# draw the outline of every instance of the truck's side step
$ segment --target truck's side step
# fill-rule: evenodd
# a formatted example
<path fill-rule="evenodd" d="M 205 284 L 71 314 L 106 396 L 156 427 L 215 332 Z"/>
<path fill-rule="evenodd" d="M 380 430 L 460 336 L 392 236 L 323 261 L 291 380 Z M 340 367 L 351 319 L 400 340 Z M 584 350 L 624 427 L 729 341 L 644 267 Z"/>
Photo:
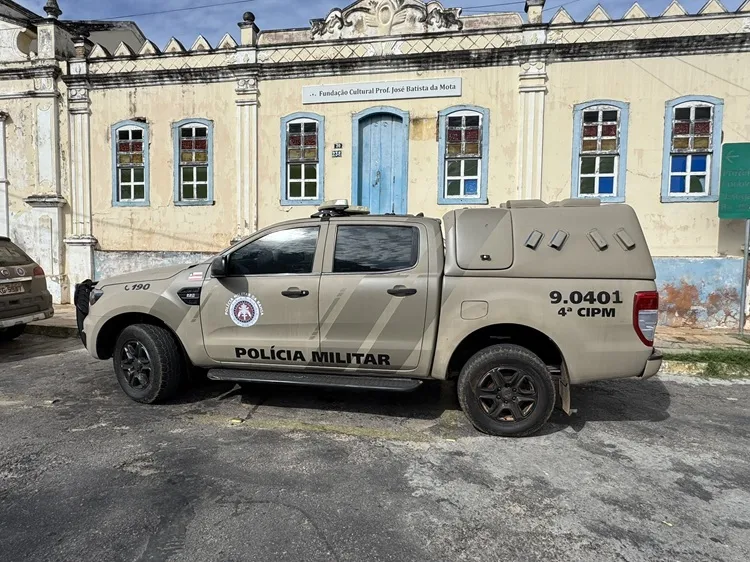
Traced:
<path fill-rule="evenodd" d="M 366 389 L 377 390 L 385 390 L 405 392 L 414 390 L 422 384 L 422 380 L 355 375 L 343 375 L 312 373 L 278 372 L 231 369 L 211 369 L 208 373 L 208 378 L 217 381 L 246 382 L 272 383 L 311 386 Z"/>

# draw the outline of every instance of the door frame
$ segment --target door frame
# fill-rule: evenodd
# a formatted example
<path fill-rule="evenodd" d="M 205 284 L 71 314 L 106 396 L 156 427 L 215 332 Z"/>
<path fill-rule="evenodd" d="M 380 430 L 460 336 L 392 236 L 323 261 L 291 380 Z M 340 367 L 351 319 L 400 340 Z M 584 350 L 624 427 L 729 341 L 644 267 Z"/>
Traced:
<path fill-rule="evenodd" d="M 359 153 L 360 143 L 360 129 L 361 121 L 374 115 L 379 114 L 383 114 L 392 115 L 401 118 L 403 125 L 403 143 L 404 151 L 401 172 L 404 183 L 403 199 L 404 208 L 408 210 L 409 179 L 408 171 L 409 165 L 410 115 L 408 111 L 401 110 L 391 106 L 376 106 L 364 110 L 353 115 L 352 120 L 352 204 L 357 205 L 361 204 L 358 193 L 360 177 L 359 179 L 360 157 Z"/>

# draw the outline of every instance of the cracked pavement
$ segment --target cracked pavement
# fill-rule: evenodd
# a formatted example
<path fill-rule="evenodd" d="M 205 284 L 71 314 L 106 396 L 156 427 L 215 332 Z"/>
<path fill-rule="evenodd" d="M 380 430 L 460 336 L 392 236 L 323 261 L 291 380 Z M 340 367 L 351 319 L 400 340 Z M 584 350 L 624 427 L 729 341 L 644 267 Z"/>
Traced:
<path fill-rule="evenodd" d="M 169 406 L 143 406 L 130 401 L 117 385 L 110 363 L 91 359 L 76 340 L 27 335 L 0 347 L 0 556 L 6 560 L 279 561 L 575 560 L 580 561 L 744 561 L 750 559 L 750 384 L 711 382 L 665 375 L 647 381 L 623 380 L 573 388 L 573 417 L 557 412 L 541 435 L 519 440 L 486 437 L 474 431 L 459 411 L 451 383 L 431 383 L 410 394 L 203 383 Z"/>

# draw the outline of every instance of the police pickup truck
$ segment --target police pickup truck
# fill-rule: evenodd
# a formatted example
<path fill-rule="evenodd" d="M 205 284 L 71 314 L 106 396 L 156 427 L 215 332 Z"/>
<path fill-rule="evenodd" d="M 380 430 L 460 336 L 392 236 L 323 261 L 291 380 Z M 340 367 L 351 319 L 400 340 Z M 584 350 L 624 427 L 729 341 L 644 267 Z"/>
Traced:
<path fill-rule="evenodd" d="M 212 380 L 411 390 L 428 380 L 456 379 L 461 408 L 477 429 L 493 435 L 526 436 L 544 426 L 559 398 L 562 409 L 570 411 L 570 385 L 626 377 L 649 378 L 657 373 L 663 359 L 653 345 L 658 309 L 654 266 L 636 214 L 627 204 L 600 205 L 599 200 L 569 200 L 548 204 L 538 200 L 510 201 L 501 208 L 452 210 L 441 220 L 419 216 L 373 216 L 340 200 L 325 205 L 309 219 L 288 221 L 265 228 L 203 263 L 160 268 L 78 285 L 76 299 L 81 338 L 94 358 L 113 359 L 115 373 L 124 393 L 137 402 L 152 403 L 175 397 L 192 368 L 206 369 Z"/>

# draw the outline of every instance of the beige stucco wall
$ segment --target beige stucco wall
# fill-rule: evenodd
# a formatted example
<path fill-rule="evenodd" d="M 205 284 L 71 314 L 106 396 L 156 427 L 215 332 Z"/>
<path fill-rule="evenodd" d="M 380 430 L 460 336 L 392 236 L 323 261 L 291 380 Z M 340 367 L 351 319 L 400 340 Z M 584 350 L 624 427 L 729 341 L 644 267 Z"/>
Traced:
<path fill-rule="evenodd" d="M 743 235 L 740 221 L 718 221 L 718 203 L 660 203 L 665 102 L 686 95 L 709 95 L 724 99 L 723 142 L 750 142 L 750 75 L 746 70 L 750 65 L 750 53 L 736 54 L 557 63 L 548 67 L 548 93 L 545 120 L 544 175 L 544 198 L 550 200 L 571 197 L 571 163 L 573 135 L 573 105 L 595 99 L 611 99 L 630 103 L 626 189 L 626 202 L 636 208 L 654 256 L 717 256 L 720 252 L 738 256 Z"/>
<path fill-rule="evenodd" d="M 438 111 L 457 105 L 476 105 L 490 109 L 488 191 L 490 203 L 495 205 L 512 198 L 516 188 L 515 167 L 518 115 L 517 70 L 514 66 L 438 72 L 400 73 L 261 82 L 260 104 L 260 154 L 261 190 L 260 225 L 264 226 L 284 219 L 309 216 L 314 207 L 282 207 L 279 202 L 281 176 L 280 118 L 299 111 L 315 113 L 325 117 L 326 158 L 325 163 L 325 199 L 341 198 L 352 199 L 352 169 L 353 115 L 372 107 L 385 105 L 407 111 L 410 117 L 408 213 L 424 212 L 427 216 L 441 216 L 452 207 L 437 204 L 439 188 L 438 183 L 439 156 L 437 129 Z M 302 88 L 307 85 L 405 80 L 450 77 L 463 77 L 463 93 L 462 97 L 328 104 L 302 105 Z M 343 157 L 334 159 L 331 154 L 335 143 L 343 143 Z"/>
<path fill-rule="evenodd" d="M 235 231 L 236 161 L 237 110 L 234 101 L 236 96 L 234 83 L 224 83 L 96 90 L 90 92 L 91 101 L 92 201 L 94 234 L 103 250 L 215 251 L 227 246 Z M 201 118 L 214 121 L 214 206 L 174 206 L 174 176 L 172 123 L 189 118 Z M 117 207 L 112 205 L 112 171 L 111 126 L 116 123 L 139 117 L 145 118 L 149 124 L 150 144 L 150 207 Z"/>

